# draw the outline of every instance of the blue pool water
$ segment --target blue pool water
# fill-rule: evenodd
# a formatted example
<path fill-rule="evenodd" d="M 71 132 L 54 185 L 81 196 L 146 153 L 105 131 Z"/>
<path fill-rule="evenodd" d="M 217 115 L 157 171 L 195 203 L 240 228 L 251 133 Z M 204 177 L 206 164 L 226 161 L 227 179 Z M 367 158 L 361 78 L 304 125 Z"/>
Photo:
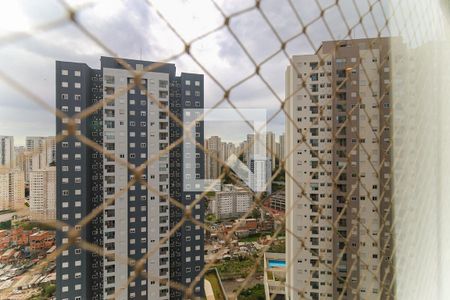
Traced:
<path fill-rule="evenodd" d="M 269 268 L 280 267 L 286 267 L 286 261 L 282 260 L 268 260 L 268 266 Z"/>

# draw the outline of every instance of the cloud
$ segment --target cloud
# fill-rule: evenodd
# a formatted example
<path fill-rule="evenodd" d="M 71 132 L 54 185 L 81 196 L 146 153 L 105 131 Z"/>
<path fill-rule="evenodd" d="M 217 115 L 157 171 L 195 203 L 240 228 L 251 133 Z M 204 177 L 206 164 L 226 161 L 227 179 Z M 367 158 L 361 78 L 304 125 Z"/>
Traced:
<path fill-rule="evenodd" d="M 176 63 L 178 72 L 190 72 L 205 73 L 205 106 L 212 106 L 223 97 L 222 87 L 228 89 L 238 83 L 231 91 L 230 98 L 237 107 L 267 107 L 269 116 L 278 112 L 280 104 L 276 98 L 284 99 L 284 73 L 289 61 L 284 53 L 273 54 L 280 49 L 281 44 L 278 40 L 277 35 L 283 40 L 291 39 L 286 48 L 288 55 L 312 53 L 326 39 L 345 37 L 348 31 L 337 7 L 328 8 L 322 19 L 308 26 L 307 33 L 313 41 L 313 46 L 304 35 L 295 36 L 303 30 L 294 12 L 287 1 L 267 0 L 261 2 L 261 10 L 268 18 L 276 34 L 258 11 L 254 9 L 232 18 L 229 27 L 235 34 L 244 47 L 245 51 L 225 27 L 190 45 L 195 60 L 186 53 L 170 61 Z M 157 0 L 152 2 L 178 33 L 171 30 L 146 1 L 128 1 L 109 0 L 91 3 L 90 1 L 70 1 L 73 6 L 88 4 L 77 16 L 77 20 L 90 32 L 110 49 L 121 57 L 160 61 L 168 59 L 184 51 L 184 45 L 177 33 L 187 42 L 222 25 L 225 19 L 219 10 L 209 1 L 169 1 Z M 48 103 L 54 106 L 54 68 L 55 60 L 84 62 L 95 68 L 99 67 L 101 55 L 109 55 L 102 47 L 79 30 L 75 25 L 68 22 L 68 24 L 43 32 L 37 33 L 29 38 L 0 48 L 0 70 L 24 84 Z M 24 96 L 4 84 L 0 84 L 0 118 L 2 134 L 15 135 L 17 141 L 22 141 L 25 135 L 54 135 L 54 118 Z M 66 13 L 59 2 L 54 0 L 30 1 L 21 0 L 17 2 L 1 2 L 0 15 L 4 17 L 0 24 L 0 29 L 8 33 L 18 30 L 27 30 L 37 25 L 63 17 Z M 336 2 L 331 0 L 316 1 L 301 0 L 293 1 L 296 11 L 305 24 L 316 20 L 323 8 Z M 369 14 L 355 32 L 355 37 L 364 36 L 366 31 L 373 34 L 381 23 L 382 11 L 379 6 L 374 6 L 374 18 Z M 349 25 L 353 26 L 359 22 L 359 11 L 367 10 L 367 4 L 359 4 L 356 8 L 352 0 L 340 0 L 339 4 Z M 227 16 L 254 5 L 254 0 L 232 1 L 219 0 L 218 5 Z M 246 50 L 260 67 L 260 74 L 278 96 L 273 94 L 258 76 L 245 80 L 256 68 L 245 52 Z M 269 124 L 269 130 L 283 132 L 284 120 L 282 113 Z M 332 28 L 333 36 L 329 34 L 324 21 Z"/>

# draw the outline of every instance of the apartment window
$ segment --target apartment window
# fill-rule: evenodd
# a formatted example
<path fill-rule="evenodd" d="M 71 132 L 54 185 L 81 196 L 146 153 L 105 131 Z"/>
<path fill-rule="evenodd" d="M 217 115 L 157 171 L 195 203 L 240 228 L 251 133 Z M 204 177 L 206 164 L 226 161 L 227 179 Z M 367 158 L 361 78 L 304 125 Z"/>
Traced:
<path fill-rule="evenodd" d="M 68 86 L 68 82 L 61 82 L 61 86 L 64 88 L 67 88 Z"/>
<path fill-rule="evenodd" d="M 74 98 L 76 101 L 80 101 L 81 99 L 81 95 L 77 94 L 75 96 L 74 94 Z"/>
<path fill-rule="evenodd" d="M 75 82 L 74 85 L 75 88 L 81 88 L 81 83 Z"/>
<path fill-rule="evenodd" d="M 81 112 L 81 107 L 77 106 L 74 108 L 75 113 L 76 112 Z"/>
<path fill-rule="evenodd" d="M 75 171 L 81 171 L 81 166 L 75 166 Z"/>
<path fill-rule="evenodd" d="M 62 288 L 62 292 L 68 292 L 69 288 L 68 290 L 68 286 L 63 286 Z"/>
<path fill-rule="evenodd" d="M 105 75 L 104 80 L 105 78 L 105 83 L 108 84 L 114 84 L 114 76 L 106 75 Z"/>
<path fill-rule="evenodd" d="M 75 142 L 74 145 L 76 148 L 80 148 L 81 146 L 81 142 Z"/>
<path fill-rule="evenodd" d="M 167 88 L 168 82 L 167 80 L 159 80 L 159 87 L 162 88 Z"/>
<path fill-rule="evenodd" d="M 80 77 L 81 75 L 81 71 L 74 71 L 74 75 L 77 77 Z"/>
<path fill-rule="evenodd" d="M 68 196 L 69 195 L 69 191 L 67 190 L 63 190 L 62 193 L 63 196 Z"/>
<path fill-rule="evenodd" d="M 190 96 L 191 94 L 190 90 L 186 90 L 185 93 L 186 96 Z"/>
<path fill-rule="evenodd" d="M 68 70 L 64 69 L 62 70 L 61 71 L 61 75 L 68 75 Z"/>
<path fill-rule="evenodd" d="M 195 96 L 200 96 L 200 91 L 195 91 Z"/>
<path fill-rule="evenodd" d="M 62 95 L 61 93 L 61 99 L 64 100 L 68 100 L 68 94 L 67 93 L 63 93 Z"/>

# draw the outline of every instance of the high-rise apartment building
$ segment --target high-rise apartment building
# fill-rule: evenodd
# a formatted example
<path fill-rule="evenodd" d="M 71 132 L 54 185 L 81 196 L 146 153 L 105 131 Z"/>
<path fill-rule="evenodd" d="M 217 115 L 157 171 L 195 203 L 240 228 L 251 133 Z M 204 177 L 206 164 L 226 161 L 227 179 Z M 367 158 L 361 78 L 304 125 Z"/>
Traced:
<path fill-rule="evenodd" d="M 111 256 L 102 257 L 71 246 L 57 260 L 57 299 L 186 299 L 184 293 L 169 286 L 171 280 L 188 286 L 203 268 L 203 230 L 188 220 L 167 239 L 170 231 L 183 217 L 183 211 L 170 203 L 169 197 L 191 209 L 193 217 L 201 221 L 204 217 L 204 201 L 191 205 L 198 197 L 199 192 L 183 191 L 183 149 L 181 144 L 164 153 L 160 152 L 183 136 L 183 128 L 169 116 L 169 111 L 182 120 L 184 110 L 190 108 L 203 109 L 203 75 L 183 73 L 177 77 L 175 65 L 128 59 L 123 59 L 126 68 L 113 57 L 101 57 L 101 70 L 92 69 L 84 63 L 56 62 L 56 106 L 70 117 L 105 98 L 110 99 L 103 107 L 84 119 L 75 119 L 74 135 L 83 135 L 101 145 L 105 151 L 119 159 L 128 161 L 132 168 L 90 148 L 71 135 L 57 145 L 57 219 L 74 226 L 94 208 L 104 202 L 114 200 L 91 222 L 80 230 L 81 238 L 98 245 Z M 147 277 L 139 276 L 127 285 L 127 279 L 135 274 L 135 268 L 123 263 L 119 258 L 145 259 L 143 272 Z M 199 148 L 196 158 L 196 178 L 204 178 L 204 164 L 203 155 Z M 57 133 L 69 134 L 68 119 L 57 119 Z M 199 122 L 196 128 L 196 141 L 203 145 L 203 123 Z M 57 234 L 57 244 L 62 245 L 68 241 L 64 232 L 67 228 Z M 194 288 L 195 295 L 203 295 L 203 279 Z M 138 178 L 133 169 L 141 167 L 143 172 Z M 138 181 L 127 188 L 128 181 L 141 179 L 147 182 Z M 127 68 L 137 71 L 141 76 L 135 77 Z M 153 157 L 158 158 L 145 165 Z"/>
<path fill-rule="evenodd" d="M 285 135 L 283 134 L 282 133 L 279 137 L 279 159 L 280 161 L 284 159 L 285 159 L 285 156 L 289 153 L 286 153 L 285 148 Z"/>
<path fill-rule="evenodd" d="M 41 137 L 34 136 L 30 137 L 26 137 L 26 151 L 25 153 L 27 160 L 25 173 L 27 182 L 29 181 L 29 174 L 31 171 L 44 169 L 54 164 L 56 160 L 56 146 L 55 137 Z"/>
<path fill-rule="evenodd" d="M 391 257 L 390 166 L 390 142 L 389 137 L 390 95 L 389 44 L 389 39 L 364 39 L 358 40 L 324 42 L 315 55 L 294 56 L 286 72 L 286 94 L 288 98 L 286 107 L 290 117 L 286 119 L 286 151 L 293 151 L 289 156 L 286 167 L 290 175 L 286 177 L 286 201 L 287 213 L 286 228 L 293 233 L 287 235 L 287 261 L 291 264 L 287 276 L 287 286 L 295 289 L 288 288 L 289 299 L 391 299 L 393 269 Z"/>
<path fill-rule="evenodd" d="M 14 167 L 24 172 L 25 176 L 26 179 L 27 175 L 26 173 L 25 175 L 27 163 L 26 148 L 23 146 L 17 146 L 19 147 L 15 147 L 14 152 L 15 150 L 15 165 Z"/>
<path fill-rule="evenodd" d="M 212 136 L 206 140 L 205 145 L 205 149 L 207 149 L 207 153 L 205 153 L 206 178 L 211 179 L 215 179 L 219 177 L 221 173 L 221 167 L 222 165 L 219 160 L 224 158 L 223 153 L 223 149 L 221 139 L 219 136 Z"/>
<path fill-rule="evenodd" d="M 14 153 L 15 155 L 14 148 L 14 137 L 10 136 L 0 136 L 0 166 L 8 168 L 14 168 L 14 159 L 15 161 Z"/>
<path fill-rule="evenodd" d="M 30 215 L 33 220 L 55 220 L 56 216 L 56 167 L 49 167 L 44 169 L 31 171 L 30 174 L 29 190 L 30 188 L 29 203 Z"/>
<path fill-rule="evenodd" d="M 0 168 L 0 210 L 18 210 L 24 207 L 25 197 L 25 187 L 24 174 L 21 170 L 15 169 L 4 168 Z"/>
<path fill-rule="evenodd" d="M 266 154 L 268 158 L 269 158 L 271 162 L 271 167 L 273 171 L 276 167 L 276 145 L 275 134 L 272 132 L 266 132 Z"/>

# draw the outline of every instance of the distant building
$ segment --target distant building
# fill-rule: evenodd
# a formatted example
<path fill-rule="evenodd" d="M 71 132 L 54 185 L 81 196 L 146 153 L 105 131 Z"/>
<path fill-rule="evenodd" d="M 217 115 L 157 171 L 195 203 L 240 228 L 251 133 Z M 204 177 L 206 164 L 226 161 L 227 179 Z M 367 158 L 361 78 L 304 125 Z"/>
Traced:
<path fill-rule="evenodd" d="M 2 166 L 8 168 L 14 168 L 14 138 L 11 136 L 0 136 L 0 166 Z"/>
<path fill-rule="evenodd" d="M 27 174 L 25 173 L 27 164 L 27 157 L 26 148 L 23 146 L 17 146 L 19 147 L 14 147 L 15 157 L 15 163 L 14 167 L 24 172 L 25 176 L 25 178 L 27 178 Z"/>
<path fill-rule="evenodd" d="M 285 135 L 283 134 L 279 136 L 279 158 L 280 162 L 284 159 L 287 154 L 285 151 Z"/>
<path fill-rule="evenodd" d="M 286 204 L 285 195 L 285 191 L 283 190 L 279 191 L 278 191 L 271 195 L 270 196 L 268 205 L 270 208 L 279 212 L 285 212 L 285 202 Z"/>
<path fill-rule="evenodd" d="M 206 179 L 215 179 L 219 177 L 221 172 L 221 165 L 218 158 L 223 159 L 223 155 L 221 155 L 222 149 L 222 145 L 221 138 L 217 136 L 213 136 L 205 141 L 206 154 L 205 152 L 205 169 Z"/>
<path fill-rule="evenodd" d="M 267 158 L 252 158 L 249 163 L 250 175 L 250 181 L 255 190 L 260 191 L 264 189 L 268 193 L 270 194 L 272 190 L 271 185 L 272 170 L 271 165 L 271 160 Z"/>
<path fill-rule="evenodd" d="M 276 163 L 276 147 L 275 134 L 272 132 L 267 132 L 266 135 L 266 154 L 268 159 L 270 159 L 271 163 L 271 169 L 274 170 L 276 166 L 275 161 Z"/>
<path fill-rule="evenodd" d="M 25 154 L 27 159 L 26 166 L 26 181 L 29 182 L 29 174 L 31 171 L 44 169 L 56 162 L 56 146 L 55 137 L 26 137 L 26 152 Z"/>
<path fill-rule="evenodd" d="M 216 193 L 215 197 L 212 203 L 212 212 L 220 219 L 235 218 L 239 218 L 244 214 L 251 208 L 252 204 L 253 196 L 252 192 L 246 189 L 234 186 L 230 184 L 224 186 L 222 191 Z"/>
<path fill-rule="evenodd" d="M 52 220 L 56 219 L 56 167 L 47 167 L 49 168 L 32 171 L 30 173 L 30 196 L 29 201 L 31 218 L 37 220 Z"/>
<path fill-rule="evenodd" d="M 25 187 L 24 174 L 22 171 L 15 169 L 2 168 L 0 171 L 0 210 L 4 210 L 13 209 L 17 210 L 23 207 L 25 199 Z"/>

